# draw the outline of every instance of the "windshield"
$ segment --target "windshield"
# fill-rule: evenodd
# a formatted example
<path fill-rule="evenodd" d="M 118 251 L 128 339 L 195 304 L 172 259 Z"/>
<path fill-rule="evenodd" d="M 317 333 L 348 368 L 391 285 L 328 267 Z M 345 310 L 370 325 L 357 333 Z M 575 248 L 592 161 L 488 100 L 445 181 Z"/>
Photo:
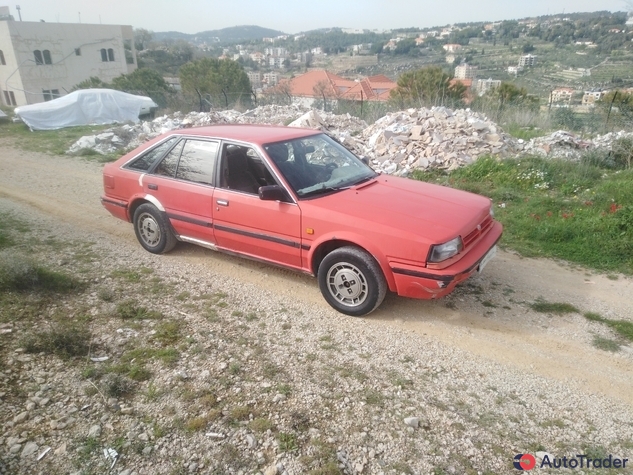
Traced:
<path fill-rule="evenodd" d="M 321 134 L 293 140 L 268 144 L 264 146 L 266 152 L 290 185 L 299 198 L 303 198 L 338 191 L 352 186 L 372 178 L 377 175 L 374 171 L 343 146 L 325 134 Z"/>

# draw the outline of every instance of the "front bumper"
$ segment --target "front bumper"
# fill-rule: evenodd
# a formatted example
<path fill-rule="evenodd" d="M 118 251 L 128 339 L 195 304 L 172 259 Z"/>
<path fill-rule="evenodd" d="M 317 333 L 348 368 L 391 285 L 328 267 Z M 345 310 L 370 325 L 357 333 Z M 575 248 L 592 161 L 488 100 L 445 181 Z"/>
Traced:
<path fill-rule="evenodd" d="M 393 261 L 390 265 L 396 285 L 398 295 L 405 297 L 421 299 L 436 299 L 447 295 L 452 292 L 457 284 L 467 279 L 478 270 L 480 263 L 497 243 L 502 235 L 502 226 L 499 222 L 495 222 L 487 234 L 456 263 L 444 269 L 439 270 L 419 267 Z"/>

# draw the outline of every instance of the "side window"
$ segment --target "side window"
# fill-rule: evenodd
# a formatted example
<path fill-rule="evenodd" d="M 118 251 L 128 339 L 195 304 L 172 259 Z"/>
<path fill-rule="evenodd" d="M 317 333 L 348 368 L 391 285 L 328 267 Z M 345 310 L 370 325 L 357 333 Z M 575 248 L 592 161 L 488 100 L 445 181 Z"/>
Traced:
<path fill-rule="evenodd" d="M 196 140 L 187 140 L 182 151 L 176 174 L 176 178 L 198 183 L 211 185 L 213 182 L 213 175 L 219 143 Z"/>
<path fill-rule="evenodd" d="M 184 141 L 182 141 L 168 153 L 158 165 L 154 171 L 154 174 L 170 177 L 175 177 L 178 166 L 178 162 L 184 145 Z"/>
<path fill-rule="evenodd" d="M 231 144 L 227 144 L 223 146 L 222 155 L 220 187 L 253 194 L 257 194 L 260 186 L 275 184 L 273 177 L 263 163 L 255 150 L 249 147 Z"/>
<path fill-rule="evenodd" d="M 170 149 L 178 139 L 177 137 L 173 137 L 152 149 L 125 165 L 125 168 L 141 171 L 146 171 L 150 169 L 152 165 Z"/>

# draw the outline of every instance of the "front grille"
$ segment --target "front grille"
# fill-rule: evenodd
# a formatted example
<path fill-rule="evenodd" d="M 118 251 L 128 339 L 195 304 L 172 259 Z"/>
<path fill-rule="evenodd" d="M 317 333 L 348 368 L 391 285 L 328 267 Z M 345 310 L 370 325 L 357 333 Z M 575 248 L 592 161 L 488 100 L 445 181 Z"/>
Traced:
<path fill-rule="evenodd" d="M 487 233 L 490 228 L 492 227 L 493 221 L 492 217 L 489 214 L 476 228 L 463 238 L 463 243 L 464 249 L 468 249 L 471 245 L 479 239 L 479 237 Z"/>

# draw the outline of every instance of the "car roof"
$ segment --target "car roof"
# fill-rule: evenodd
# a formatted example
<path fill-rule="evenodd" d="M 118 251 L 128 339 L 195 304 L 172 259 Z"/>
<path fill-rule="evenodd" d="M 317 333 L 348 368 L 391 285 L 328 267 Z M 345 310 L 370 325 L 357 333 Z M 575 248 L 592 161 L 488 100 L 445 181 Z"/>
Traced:
<path fill-rule="evenodd" d="M 259 145 L 295 139 L 322 133 L 321 131 L 313 129 L 265 125 L 239 124 L 232 124 L 228 125 L 217 125 L 173 130 L 164 136 L 177 135 L 198 136 L 247 142 Z"/>

